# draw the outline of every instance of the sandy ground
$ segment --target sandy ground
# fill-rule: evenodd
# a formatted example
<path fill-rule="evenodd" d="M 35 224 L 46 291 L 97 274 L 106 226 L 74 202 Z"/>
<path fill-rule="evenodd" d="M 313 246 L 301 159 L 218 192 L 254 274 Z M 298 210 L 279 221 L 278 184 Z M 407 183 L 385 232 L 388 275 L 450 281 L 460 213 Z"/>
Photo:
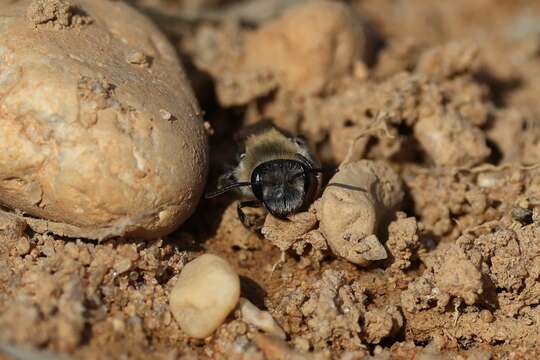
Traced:
<path fill-rule="evenodd" d="M 138 1 L 134 3 L 160 26 L 179 50 L 212 131 L 210 189 L 229 164 L 234 166 L 236 147 L 234 139 L 245 125 L 269 119 L 288 131 L 304 135 L 327 167 L 359 159 L 387 160 L 399 175 L 405 191 L 405 203 L 382 228 L 389 257 L 363 268 L 333 255 L 324 245 L 298 237 L 288 242 L 285 262 L 277 265 L 282 254 L 278 244 L 241 227 L 232 196 L 202 201 L 195 215 L 177 232 L 163 239 L 143 242 L 115 239 L 102 243 L 32 233 L 20 222 L 0 218 L 0 347 L 17 359 L 45 358 L 45 353 L 83 359 L 320 359 L 503 359 L 532 359 L 540 356 L 540 229 L 540 166 L 540 4 L 536 1 L 507 2 L 482 0 L 432 1 L 361 0 L 349 2 L 362 16 L 344 24 L 330 20 L 326 32 L 305 32 L 305 43 L 362 23 L 357 54 L 362 60 L 339 67 L 346 51 L 324 64 L 324 50 L 315 57 L 305 57 L 295 44 L 284 56 L 268 45 L 276 58 L 265 64 L 265 41 L 272 45 L 286 26 L 259 32 L 281 8 L 235 6 L 231 1 Z M 205 252 L 217 253 L 227 259 L 241 275 L 242 295 L 270 313 L 288 335 L 286 342 L 269 337 L 243 321 L 235 311 L 213 336 L 201 341 L 186 338 L 168 310 L 168 295 L 183 264 Z M 39 352 L 22 353 L 29 345 Z M 278 1 L 285 6 L 292 1 Z"/>

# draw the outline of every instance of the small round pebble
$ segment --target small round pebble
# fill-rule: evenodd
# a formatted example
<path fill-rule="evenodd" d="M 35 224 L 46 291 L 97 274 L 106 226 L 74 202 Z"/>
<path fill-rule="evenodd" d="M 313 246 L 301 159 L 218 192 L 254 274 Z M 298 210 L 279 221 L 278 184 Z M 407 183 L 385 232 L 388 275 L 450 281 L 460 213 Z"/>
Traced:
<path fill-rule="evenodd" d="M 238 303 L 240 296 L 240 284 L 239 277 L 232 267 L 223 259 L 218 256 L 210 254 L 204 254 L 184 266 L 170 295 L 170 309 L 174 317 L 181 328 L 189 337 L 204 338 L 212 334 L 216 328 L 220 326 Z"/>

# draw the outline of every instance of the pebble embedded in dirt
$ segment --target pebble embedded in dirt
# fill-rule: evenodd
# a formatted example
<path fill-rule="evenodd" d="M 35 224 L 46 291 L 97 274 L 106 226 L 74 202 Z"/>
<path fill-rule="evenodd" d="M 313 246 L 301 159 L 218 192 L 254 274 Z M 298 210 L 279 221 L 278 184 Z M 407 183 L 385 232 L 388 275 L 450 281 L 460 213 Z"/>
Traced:
<path fill-rule="evenodd" d="M 240 301 L 239 308 L 243 321 L 256 327 L 259 329 L 264 331 L 269 334 L 277 337 L 281 339 L 286 339 L 286 334 L 267 311 L 262 311 L 258 309 L 255 305 L 245 298 L 241 298 Z"/>
<path fill-rule="evenodd" d="M 204 254 L 184 266 L 170 295 L 170 309 L 179 325 L 188 336 L 199 338 L 204 338 L 212 334 L 217 327 L 221 325 L 228 315 L 236 306 L 240 297 L 240 282 L 237 273 L 226 261 L 216 255 Z"/>
<path fill-rule="evenodd" d="M 124 3 L 106 1 L 26 0 L 4 5 L 1 12 L 0 49 L 0 85 L 2 121 L 0 135 L 3 140 L 0 145 L 0 202 L 7 207 L 20 210 L 30 217 L 29 224 L 36 231 L 99 239 L 126 234 L 154 238 L 171 232 L 190 216 L 198 202 L 204 186 L 207 169 L 207 142 L 198 105 L 174 50 L 165 37 L 148 19 Z M 152 58 L 152 67 L 135 67 L 125 61 L 126 54 L 136 52 L 146 54 Z M 166 109 L 176 118 L 174 122 L 162 120 L 159 109 Z"/>

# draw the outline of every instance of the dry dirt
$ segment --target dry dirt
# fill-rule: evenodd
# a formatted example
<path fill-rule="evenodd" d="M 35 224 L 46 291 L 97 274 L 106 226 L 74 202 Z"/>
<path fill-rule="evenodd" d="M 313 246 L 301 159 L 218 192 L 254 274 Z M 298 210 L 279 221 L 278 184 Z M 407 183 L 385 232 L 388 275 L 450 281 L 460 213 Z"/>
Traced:
<path fill-rule="evenodd" d="M 539 1 L 458 0 L 454 1 L 408 0 L 361 0 L 349 2 L 362 16 L 345 21 L 329 19 L 324 31 L 309 32 L 310 24 L 296 23 L 308 43 L 325 36 L 331 45 L 334 34 L 357 36 L 363 48 L 339 52 L 339 57 L 324 59 L 326 47 L 307 58 L 303 49 L 275 49 L 276 63 L 263 58 L 291 24 L 266 26 L 283 8 L 298 1 L 255 2 L 242 6 L 232 0 L 132 1 L 161 27 L 178 48 L 211 128 L 212 166 L 208 188 L 235 158 L 235 138 L 241 135 L 243 126 L 270 119 L 286 130 L 304 135 L 327 167 L 359 159 L 387 160 L 399 175 L 406 193 L 404 205 L 382 229 L 388 258 L 363 267 L 335 257 L 317 234 L 302 236 L 316 226 L 316 220 L 282 245 L 280 235 L 268 240 L 241 227 L 232 196 L 201 202 L 198 211 L 176 234 L 154 241 L 112 239 L 102 243 L 32 233 L 23 223 L 10 218 L 0 218 L 0 349 L 15 359 L 61 358 L 100 359 L 367 359 L 532 359 L 540 357 L 540 171 L 540 7 Z M 207 251 L 225 257 L 241 275 L 242 296 L 271 314 L 287 334 L 285 341 L 265 335 L 243 320 L 237 309 L 211 338 L 193 341 L 182 333 L 169 311 L 168 296 L 184 263 Z M 360 59 L 349 65 L 346 57 L 353 53 Z M 360 23 L 361 33 L 346 33 Z M 288 249 L 283 263 L 280 248 Z"/>

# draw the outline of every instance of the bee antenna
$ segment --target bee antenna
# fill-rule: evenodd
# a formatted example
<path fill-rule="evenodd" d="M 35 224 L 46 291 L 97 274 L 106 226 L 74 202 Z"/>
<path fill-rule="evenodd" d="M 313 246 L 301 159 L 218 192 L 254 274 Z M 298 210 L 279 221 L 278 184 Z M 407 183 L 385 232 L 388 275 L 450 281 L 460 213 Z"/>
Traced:
<path fill-rule="evenodd" d="M 339 170 L 337 169 L 331 169 L 325 168 L 327 169 L 321 168 L 311 168 L 307 170 L 307 172 L 312 174 L 323 173 L 329 173 L 333 174 L 337 172 Z M 306 173 L 302 172 L 293 176 L 293 179 L 295 179 L 304 175 Z"/>
<path fill-rule="evenodd" d="M 204 198 L 206 199 L 210 199 L 218 196 L 231 190 L 239 187 L 250 186 L 251 186 L 251 182 L 238 182 L 226 186 L 219 189 L 215 191 L 205 194 Z"/>
<path fill-rule="evenodd" d="M 337 172 L 338 170 L 339 169 L 321 168 L 312 168 L 308 170 L 310 171 L 308 172 L 313 173 L 324 173 L 333 174 Z"/>

